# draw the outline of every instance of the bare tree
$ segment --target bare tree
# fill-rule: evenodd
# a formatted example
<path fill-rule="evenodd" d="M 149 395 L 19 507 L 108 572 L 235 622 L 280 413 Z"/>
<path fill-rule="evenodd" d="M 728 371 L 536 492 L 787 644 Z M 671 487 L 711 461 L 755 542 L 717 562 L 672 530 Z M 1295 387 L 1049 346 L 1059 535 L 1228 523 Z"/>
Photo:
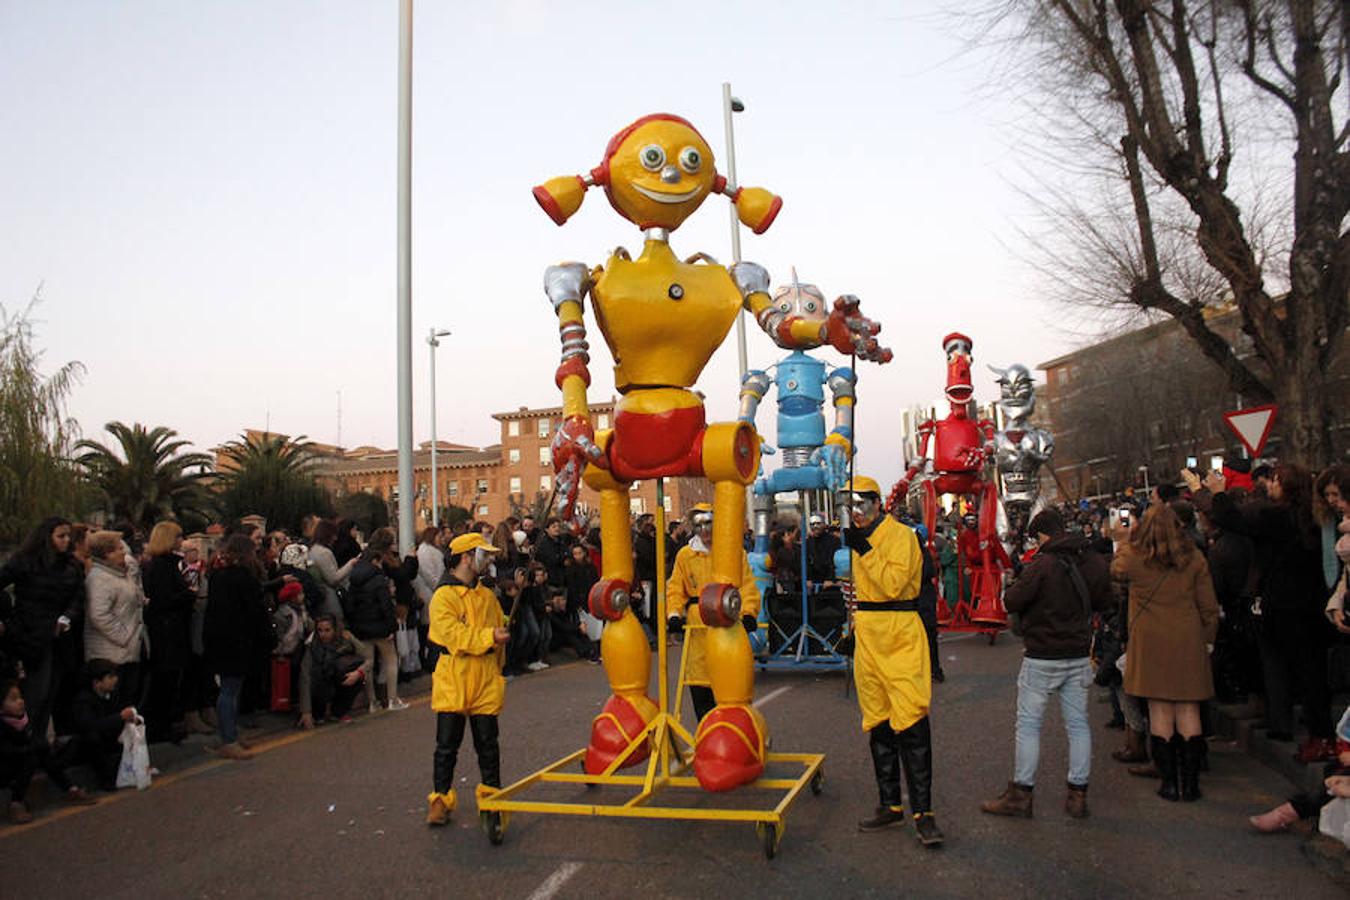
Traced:
<path fill-rule="evenodd" d="M 1350 315 L 1350 233 L 1344 229 L 1350 207 L 1349 90 L 1343 84 L 1350 16 L 1345 0 L 1006 0 L 994 7 L 982 37 L 1001 36 L 1035 75 L 1045 128 L 1055 140 L 1048 154 L 1064 176 L 1093 179 L 1106 188 L 1089 196 L 1049 183 L 1039 193 L 1056 235 L 1041 242 L 1041 263 L 1066 300 L 1175 318 L 1202 354 L 1220 368 L 1229 388 L 1250 401 L 1279 402 L 1287 456 L 1316 466 L 1331 461 L 1331 409 L 1326 374 L 1341 348 Z M 1244 355 L 1210 324 L 1210 312 L 1223 305 L 1235 308 L 1254 352 Z"/>

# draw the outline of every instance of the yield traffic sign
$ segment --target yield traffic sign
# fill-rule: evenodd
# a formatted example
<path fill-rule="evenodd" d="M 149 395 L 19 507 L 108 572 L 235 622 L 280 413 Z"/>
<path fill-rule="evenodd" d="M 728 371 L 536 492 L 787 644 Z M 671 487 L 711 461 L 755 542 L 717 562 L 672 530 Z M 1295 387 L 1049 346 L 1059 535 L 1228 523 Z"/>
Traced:
<path fill-rule="evenodd" d="M 1258 458 L 1269 437 L 1277 411 L 1277 404 L 1268 404 L 1223 414 L 1226 423 L 1248 450 L 1253 458 Z"/>

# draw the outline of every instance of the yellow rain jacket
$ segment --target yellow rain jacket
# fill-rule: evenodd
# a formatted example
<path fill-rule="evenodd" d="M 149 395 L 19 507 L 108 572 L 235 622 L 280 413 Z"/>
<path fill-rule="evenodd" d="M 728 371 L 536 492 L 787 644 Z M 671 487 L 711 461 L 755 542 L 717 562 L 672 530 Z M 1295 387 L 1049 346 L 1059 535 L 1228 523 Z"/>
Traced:
<path fill-rule="evenodd" d="M 858 605 L 854 622 L 855 648 L 854 672 L 864 732 L 887 720 L 895 732 L 906 730 L 928 714 L 931 700 L 931 664 L 926 633 L 917 611 L 868 610 L 868 604 L 889 601 L 909 601 L 917 599 L 921 588 L 922 554 L 916 532 L 885 514 L 868 537 L 872 549 L 864 554 L 850 554 Z"/>
<path fill-rule="evenodd" d="M 433 673 L 432 708 L 437 712 L 451 712 L 469 715 L 498 715 L 503 705 L 505 681 L 502 675 L 505 648 L 494 643 L 493 629 L 505 627 L 505 619 L 499 601 L 491 590 L 479 584 L 472 587 L 449 582 L 436 588 L 429 605 L 429 639 L 444 648 Z"/>
<path fill-rule="evenodd" d="M 702 588 L 710 582 L 711 555 L 686 545 L 677 552 L 671 577 L 666 587 L 667 615 L 684 615 L 689 626 L 696 626 L 685 632 L 684 646 L 685 662 L 684 681 L 686 685 L 709 686 L 704 636 L 697 602 Z M 741 615 L 758 616 L 761 599 L 744 551 L 742 551 L 742 575 L 739 589 L 742 601 Z"/>

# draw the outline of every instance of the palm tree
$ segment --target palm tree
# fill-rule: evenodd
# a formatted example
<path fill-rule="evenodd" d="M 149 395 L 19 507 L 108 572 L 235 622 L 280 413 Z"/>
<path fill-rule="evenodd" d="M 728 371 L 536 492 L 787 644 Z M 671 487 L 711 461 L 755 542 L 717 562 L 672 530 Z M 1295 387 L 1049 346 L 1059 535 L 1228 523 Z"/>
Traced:
<path fill-rule="evenodd" d="M 249 514 L 260 514 L 277 527 L 296 528 L 304 515 L 312 513 L 323 515 L 331 514 L 332 501 L 327 491 L 315 479 L 313 468 L 317 458 L 313 445 L 303 436 L 290 440 L 284 436 L 257 432 L 243 434 L 240 439 L 228 442 L 221 448 L 222 462 L 218 473 L 222 484 L 221 503 L 227 518 L 236 519 Z"/>
<path fill-rule="evenodd" d="M 99 442 L 82 439 L 76 446 L 76 461 L 84 470 L 89 479 L 103 494 L 114 519 L 125 519 L 142 528 L 149 528 L 158 520 L 169 517 L 202 519 L 210 516 L 210 498 L 202 483 L 213 460 L 208 454 L 197 452 L 180 452 L 191 443 L 179 438 L 176 431 L 164 426 L 148 429 L 140 423 L 126 424 L 114 421 L 104 427 L 116 440 L 118 452 Z"/>

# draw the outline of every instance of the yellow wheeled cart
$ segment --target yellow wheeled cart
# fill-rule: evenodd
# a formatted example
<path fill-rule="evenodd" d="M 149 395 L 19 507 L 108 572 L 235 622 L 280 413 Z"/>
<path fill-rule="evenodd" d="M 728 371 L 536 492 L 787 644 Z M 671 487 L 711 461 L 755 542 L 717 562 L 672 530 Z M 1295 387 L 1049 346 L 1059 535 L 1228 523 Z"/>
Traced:
<path fill-rule="evenodd" d="M 657 619 L 659 712 L 604 772 L 593 775 L 580 771 L 587 749 L 582 748 L 499 790 L 481 787 L 478 802 L 481 822 L 492 844 L 501 844 L 510 813 L 720 822 L 753 824 L 764 854 L 771 860 L 775 855 L 785 827 L 786 813 L 805 787 L 818 795 L 822 791 L 824 754 L 767 752 L 764 777 L 724 795 L 705 792 L 690 771 L 695 738 L 679 722 L 681 688 L 686 660 L 682 657 L 680 677 L 675 684 L 675 703 L 671 703 L 667 670 L 666 601 L 664 579 L 657 579 Z M 531 791 L 551 784 L 623 789 L 621 795 L 580 801 L 529 799 Z M 657 479 L 657 573 L 665 573 L 665 524 L 663 483 Z M 618 774 L 623 763 L 646 745 L 651 748 L 644 774 Z M 752 796 L 764 800 L 751 806 Z"/>

